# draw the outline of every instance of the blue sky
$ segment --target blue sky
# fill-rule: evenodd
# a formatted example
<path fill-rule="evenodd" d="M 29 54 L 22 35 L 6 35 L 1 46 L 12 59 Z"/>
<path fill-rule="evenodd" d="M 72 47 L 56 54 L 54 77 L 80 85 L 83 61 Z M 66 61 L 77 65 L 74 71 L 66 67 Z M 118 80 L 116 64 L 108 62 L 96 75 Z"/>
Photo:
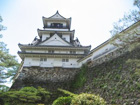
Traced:
<path fill-rule="evenodd" d="M 130 9 L 134 9 L 133 2 L 133 0 L 80 0 L 0 0 L 0 15 L 2 16 L 3 20 L 2 24 L 7 27 L 7 30 L 0 32 L 3 34 L 3 38 L 1 40 L 5 42 L 10 50 L 10 53 L 17 56 L 17 51 L 21 49 L 18 48 L 18 43 L 26 44 L 31 43 L 35 36 L 39 36 L 37 34 L 37 30 L 38 28 L 42 29 L 43 27 L 42 16 L 49 17 L 56 13 L 57 9 L 61 15 L 67 18 L 72 17 L 72 23 L 71 30 L 75 29 L 75 38 L 78 37 L 82 45 L 92 45 L 92 49 L 93 48 L 97 46 L 112 36 L 110 34 L 109 32 L 112 28 L 113 23 L 123 16 L 124 13 L 129 11 Z M 18 60 L 21 61 L 19 57 L 18 56 Z"/>

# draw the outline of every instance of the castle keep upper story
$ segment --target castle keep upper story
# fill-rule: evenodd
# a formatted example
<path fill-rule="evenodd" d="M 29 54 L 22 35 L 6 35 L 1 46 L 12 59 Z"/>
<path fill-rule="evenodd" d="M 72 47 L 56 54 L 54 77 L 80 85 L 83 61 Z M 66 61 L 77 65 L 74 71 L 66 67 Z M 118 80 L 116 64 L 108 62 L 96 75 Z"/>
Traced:
<path fill-rule="evenodd" d="M 37 30 L 39 38 L 34 38 L 33 42 L 30 44 L 19 44 L 19 48 L 22 50 L 18 52 L 18 53 L 24 63 L 23 62 L 23 67 L 30 67 L 35 66 L 52 68 L 52 67 L 71 68 L 78 68 L 81 66 L 77 61 L 82 58 L 88 54 L 91 48 L 91 46 L 83 46 L 81 45 L 79 40 L 78 39 L 74 39 L 74 30 L 70 30 L 71 24 L 71 18 L 65 18 L 59 14 L 58 10 L 54 15 L 48 18 L 44 17 L 43 18 L 43 25 L 44 25 L 43 29 L 39 29 Z"/>

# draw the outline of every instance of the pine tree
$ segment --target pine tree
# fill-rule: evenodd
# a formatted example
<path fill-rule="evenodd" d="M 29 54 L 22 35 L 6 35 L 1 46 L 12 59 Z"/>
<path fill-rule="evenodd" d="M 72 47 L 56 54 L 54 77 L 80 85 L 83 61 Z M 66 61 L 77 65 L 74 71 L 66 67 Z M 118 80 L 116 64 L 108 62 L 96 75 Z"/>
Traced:
<path fill-rule="evenodd" d="M 12 55 L 8 53 L 10 52 L 9 51 L 6 47 L 6 44 L 4 42 L 0 41 L 0 87 L 1 89 L 5 87 L 3 84 L 5 81 L 6 83 L 6 79 L 12 77 L 13 77 L 16 72 L 18 68 L 19 64 L 15 58 L 16 57 Z M 4 27 L 4 26 L 0 24 L 0 31 L 1 31 L 6 29 L 6 27 Z M 3 21 L 1 15 L 0 18 L 0 22 L 2 22 Z M 2 38 L 2 36 L 0 33 L 0 38 Z"/>

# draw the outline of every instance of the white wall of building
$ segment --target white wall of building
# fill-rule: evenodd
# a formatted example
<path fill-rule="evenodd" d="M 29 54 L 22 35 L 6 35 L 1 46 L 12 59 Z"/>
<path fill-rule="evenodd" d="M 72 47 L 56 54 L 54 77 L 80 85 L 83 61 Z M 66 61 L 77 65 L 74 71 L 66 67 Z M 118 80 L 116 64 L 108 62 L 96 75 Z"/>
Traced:
<path fill-rule="evenodd" d="M 61 46 L 70 46 L 70 44 L 69 44 L 63 40 L 56 34 L 54 35 L 48 40 L 40 44 L 41 45 L 48 45 Z"/>
<path fill-rule="evenodd" d="M 76 51 L 76 54 L 84 54 L 84 51 Z"/>
<path fill-rule="evenodd" d="M 115 50 L 113 49 L 117 48 L 113 45 L 109 43 L 100 48 L 92 52 L 92 54 L 82 61 L 78 63 L 80 64 L 78 65 L 81 65 L 85 63 L 89 60 L 93 60 L 96 58 L 94 57 L 100 56 L 104 56 L 110 52 Z"/>
<path fill-rule="evenodd" d="M 26 52 L 31 53 L 31 52 L 36 53 L 48 53 L 50 51 L 48 50 L 26 50 Z M 54 50 L 53 49 L 54 53 L 66 54 L 70 54 L 70 51 L 68 50 L 63 50 L 59 49 L 61 50 Z M 79 51 L 75 50 L 71 50 L 76 52 L 76 54 L 84 54 L 84 51 L 80 50 Z"/>
<path fill-rule="evenodd" d="M 43 57 L 39 58 L 40 57 L 25 57 L 23 66 L 29 67 L 33 66 L 44 67 L 56 67 L 71 68 L 78 68 L 79 66 L 77 62 L 78 59 L 74 58 L 48 58 L 44 57 L 44 58 L 48 59 L 45 61 L 40 61 L 41 58 L 43 58 Z M 62 59 L 68 59 L 68 62 L 63 62 Z"/>
<path fill-rule="evenodd" d="M 56 29 L 52 28 L 45 28 L 45 30 L 49 30 L 58 31 L 68 31 L 70 29 L 62 29 L 60 28 L 58 29 L 54 28 Z"/>
<path fill-rule="evenodd" d="M 62 38 L 69 42 L 70 42 L 70 35 L 66 34 L 65 34 L 61 36 L 63 37 Z"/>
<path fill-rule="evenodd" d="M 95 51 L 91 57 L 91 59 L 95 59 L 93 58 L 99 55 L 102 55 L 103 53 L 111 51 L 113 48 L 117 48 L 116 47 L 112 45 L 110 43 L 108 44 L 96 51 Z"/>
<path fill-rule="evenodd" d="M 45 39 L 50 38 L 50 34 L 43 34 L 42 37 L 42 41 L 47 40 Z"/>

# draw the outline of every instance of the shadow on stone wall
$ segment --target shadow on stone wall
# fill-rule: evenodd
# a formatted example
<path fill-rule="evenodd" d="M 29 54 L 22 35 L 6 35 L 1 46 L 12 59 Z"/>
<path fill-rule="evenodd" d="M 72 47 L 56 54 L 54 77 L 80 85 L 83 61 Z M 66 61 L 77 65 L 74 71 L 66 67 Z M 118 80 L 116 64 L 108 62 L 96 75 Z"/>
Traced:
<path fill-rule="evenodd" d="M 23 87 L 30 86 L 38 87 L 39 86 L 46 88 L 49 90 L 53 90 L 52 91 L 58 88 L 61 88 L 69 90 L 70 86 L 70 85 L 74 79 L 79 70 L 80 69 L 66 68 L 50 68 L 34 67 L 23 67 L 23 68 L 17 79 L 16 79 L 11 88 L 12 89 L 19 89 Z"/>

